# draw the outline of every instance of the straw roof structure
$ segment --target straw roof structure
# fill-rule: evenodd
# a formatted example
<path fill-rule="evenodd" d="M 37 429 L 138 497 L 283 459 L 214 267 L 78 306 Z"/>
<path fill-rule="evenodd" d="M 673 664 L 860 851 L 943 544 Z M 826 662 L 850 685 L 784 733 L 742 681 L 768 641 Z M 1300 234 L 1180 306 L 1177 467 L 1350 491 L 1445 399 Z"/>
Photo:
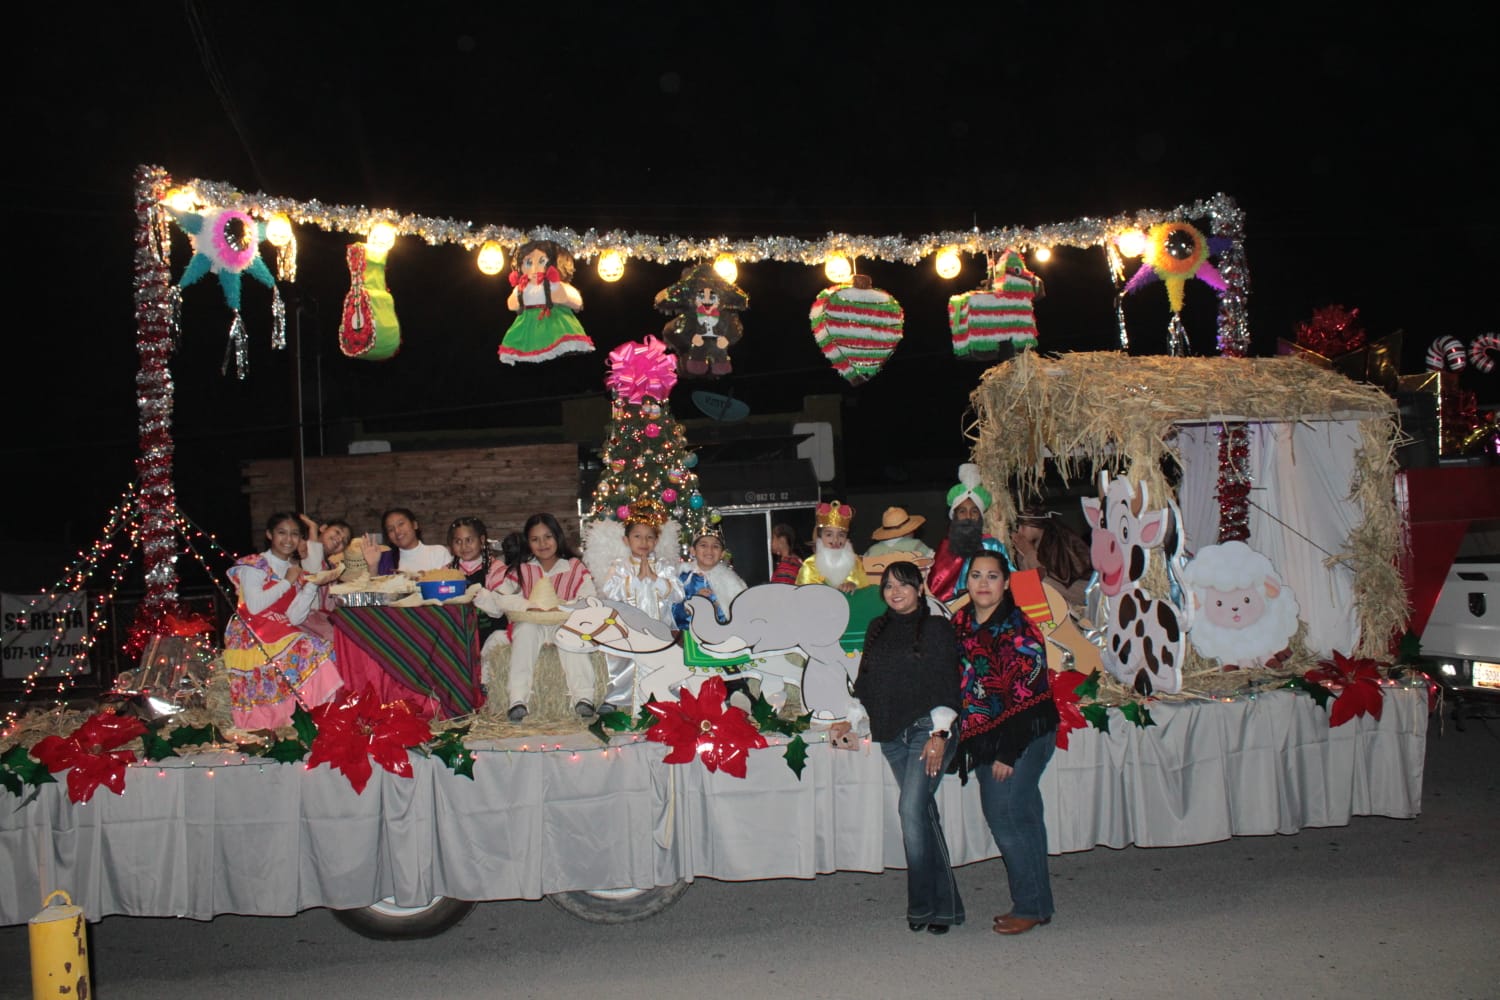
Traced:
<path fill-rule="evenodd" d="M 971 395 L 973 455 L 985 480 L 997 489 L 988 516 L 990 531 L 1005 538 L 1017 512 L 1013 489 L 1023 496 L 1039 495 L 1049 459 L 1067 479 L 1105 469 L 1146 485 L 1154 501 L 1174 495 L 1163 470 L 1165 457 L 1179 461 L 1173 428 L 1179 423 L 1290 422 L 1317 419 L 1359 420 L 1362 439 L 1349 496 L 1363 511 L 1363 519 L 1329 563 L 1350 563 L 1354 576 L 1355 610 L 1361 631 L 1358 655 L 1384 657 L 1392 632 L 1405 626 L 1408 614 L 1405 590 L 1396 565 L 1401 539 L 1394 492 L 1395 448 L 1400 434 L 1394 401 L 1380 390 L 1296 358 L 1204 358 L 1132 357 L 1120 352 L 1076 353 L 1052 357 L 1026 352 L 988 371 Z M 1165 570 L 1155 560 L 1144 585 L 1155 593 L 1167 593 Z"/>

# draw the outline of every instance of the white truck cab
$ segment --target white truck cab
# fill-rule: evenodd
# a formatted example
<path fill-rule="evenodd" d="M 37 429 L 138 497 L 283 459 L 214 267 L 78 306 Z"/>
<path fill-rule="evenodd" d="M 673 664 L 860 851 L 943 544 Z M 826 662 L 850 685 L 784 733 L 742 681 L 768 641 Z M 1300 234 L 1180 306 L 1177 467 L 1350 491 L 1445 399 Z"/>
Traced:
<path fill-rule="evenodd" d="M 1464 714 L 1477 715 L 1485 706 L 1500 707 L 1500 558 L 1468 559 L 1462 557 L 1452 565 L 1421 638 L 1421 655 L 1433 662 L 1437 680 L 1452 701 L 1455 724 L 1461 728 Z"/>

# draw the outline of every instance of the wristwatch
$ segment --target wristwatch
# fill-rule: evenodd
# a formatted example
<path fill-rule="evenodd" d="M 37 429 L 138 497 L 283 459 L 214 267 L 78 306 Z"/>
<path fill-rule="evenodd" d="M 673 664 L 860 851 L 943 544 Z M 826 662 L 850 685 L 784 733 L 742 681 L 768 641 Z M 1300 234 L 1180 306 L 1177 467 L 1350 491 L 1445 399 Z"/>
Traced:
<path fill-rule="evenodd" d="M 949 738 L 949 732 L 946 730 L 935 730 L 930 735 L 934 738 L 941 738 L 945 740 Z"/>

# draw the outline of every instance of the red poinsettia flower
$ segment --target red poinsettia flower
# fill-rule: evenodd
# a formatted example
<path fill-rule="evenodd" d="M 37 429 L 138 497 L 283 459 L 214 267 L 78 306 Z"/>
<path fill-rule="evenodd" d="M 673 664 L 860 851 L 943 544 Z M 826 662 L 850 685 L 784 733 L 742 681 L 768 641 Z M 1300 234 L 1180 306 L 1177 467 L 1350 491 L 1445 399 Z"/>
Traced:
<path fill-rule="evenodd" d="M 123 793 L 125 782 L 125 767 L 137 759 L 132 751 L 121 751 L 116 748 L 146 733 L 146 727 L 139 718 L 119 716 L 109 712 L 100 712 L 89 718 L 68 737 L 47 736 L 31 749 L 31 755 L 54 773 L 70 768 L 67 781 L 69 798 L 75 803 L 88 803 L 101 783 L 117 795 Z"/>
<path fill-rule="evenodd" d="M 1379 686 L 1380 676 L 1377 661 L 1371 658 L 1346 657 L 1335 649 L 1332 660 L 1319 660 L 1319 667 L 1306 673 L 1305 679 L 1312 682 L 1338 685 L 1343 689 L 1338 695 L 1330 712 L 1330 727 L 1336 727 L 1360 715 L 1368 715 L 1377 720 L 1382 717 L 1383 697 Z"/>
<path fill-rule="evenodd" d="M 765 737 L 756 730 L 743 710 L 725 704 L 727 690 L 723 680 L 716 676 L 705 681 L 696 697 L 684 687 L 678 703 L 649 702 L 646 707 L 659 720 L 646 732 L 649 740 L 668 744 L 673 748 L 664 761 L 670 764 L 686 763 L 699 756 L 710 771 L 722 770 L 736 777 L 745 778 L 748 750 L 767 747 Z"/>
<path fill-rule="evenodd" d="M 1060 720 L 1056 735 L 1056 747 L 1066 751 L 1069 747 L 1069 734 L 1072 730 L 1087 727 L 1087 722 L 1078 707 L 1080 697 L 1077 692 L 1077 687 L 1086 681 L 1087 677 L 1076 669 L 1055 673 L 1051 680 L 1053 699 L 1058 710 Z"/>
<path fill-rule="evenodd" d="M 356 793 L 362 793 L 372 773 L 371 758 L 388 772 L 410 778 L 413 772 L 407 750 L 432 738 L 429 725 L 415 714 L 404 700 L 382 705 L 368 685 L 362 692 L 344 691 L 340 699 L 315 707 L 310 713 L 317 728 L 307 765 L 310 769 L 324 762 L 344 773 Z"/>

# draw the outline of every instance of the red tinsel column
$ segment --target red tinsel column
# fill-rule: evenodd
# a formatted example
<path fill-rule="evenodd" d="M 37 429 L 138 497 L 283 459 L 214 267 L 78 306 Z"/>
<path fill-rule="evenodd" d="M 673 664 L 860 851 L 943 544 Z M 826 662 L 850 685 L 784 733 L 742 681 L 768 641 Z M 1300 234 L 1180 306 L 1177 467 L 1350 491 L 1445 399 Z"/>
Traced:
<path fill-rule="evenodd" d="M 1219 442 L 1217 498 L 1219 506 L 1218 542 L 1247 541 L 1249 535 L 1248 522 L 1251 479 L 1248 470 L 1249 443 L 1248 428 L 1245 423 L 1229 423 L 1221 426 Z"/>
<path fill-rule="evenodd" d="M 180 298 L 170 276 L 170 236 L 161 204 L 171 180 L 161 168 L 142 166 L 136 172 L 135 310 L 140 367 L 136 377 L 140 452 L 137 461 L 136 505 L 138 540 L 143 552 L 146 589 L 125 649 L 138 653 L 149 638 L 160 633 L 165 616 L 179 614 L 176 566 L 177 546 L 177 514 L 173 476 L 172 412 L 174 388 L 168 363 L 174 344 Z"/>

